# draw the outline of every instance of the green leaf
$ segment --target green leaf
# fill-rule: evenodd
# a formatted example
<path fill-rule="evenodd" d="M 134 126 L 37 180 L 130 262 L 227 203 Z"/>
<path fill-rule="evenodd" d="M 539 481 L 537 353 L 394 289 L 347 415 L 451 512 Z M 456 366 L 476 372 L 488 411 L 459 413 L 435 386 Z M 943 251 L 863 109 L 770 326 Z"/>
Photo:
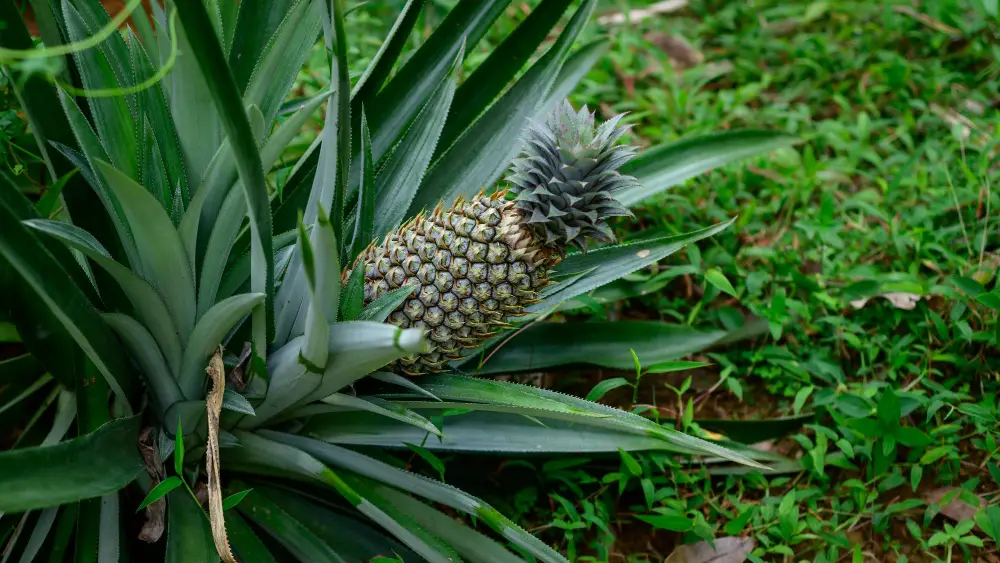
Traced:
<path fill-rule="evenodd" d="M 130 104 L 134 103 L 134 97 L 89 97 L 87 101 L 99 136 L 107 150 L 110 160 L 127 178 L 138 179 L 138 156 L 136 150 L 138 146 L 135 136 L 137 130 Z M 124 63 L 129 59 L 125 52 L 119 61 L 114 52 L 115 47 L 124 49 L 124 40 L 119 34 L 113 34 L 109 41 L 96 48 L 75 52 L 73 56 L 83 87 L 88 90 L 122 87 L 131 85 L 131 68 L 130 64 L 126 75 L 122 73 Z M 81 41 L 96 31 L 97 26 L 85 21 L 86 1 L 72 5 L 66 2 L 63 10 L 68 38 L 74 42 Z"/>
<path fill-rule="evenodd" d="M 979 528 L 996 543 L 1000 545 L 1000 506 L 993 505 L 980 510 L 975 517 L 975 521 Z"/>
<path fill-rule="evenodd" d="M 251 230 L 251 291 L 265 295 L 263 304 L 256 306 L 252 318 L 254 343 L 262 355 L 273 335 L 274 285 L 272 232 L 269 199 L 260 156 L 234 79 L 201 0 L 177 0 L 176 4 L 181 22 L 204 81 L 208 86 L 235 154 L 240 180 L 246 197 Z"/>
<path fill-rule="evenodd" d="M 729 227 L 736 219 L 731 220 L 685 234 L 603 248 L 587 252 L 570 255 L 553 269 L 552 276 L 566 275 L 575 272 L 591 270 L 579 279 L 565 286 L 558 286 L 539 303 L 529 308 L 529 312 L 541 312 L 571 298 L 593 290 L 656 262 L 694 242 L 710 237 Z"/>
<path fill-rule="evenodd" d="M 635 515 L 636 518 L 651 525 L 655 529 L 661 529 L 673 532 L 686 532 L 690 530 L 694 527 L 694 520 L 683 516 L 661 515 Z"/>
<path fill-rule="evenodd" d="M 144 467 L 136 445 L 140 421 L 136 416 L 109 422 L 92 433 L 53 445 L 19 449 L 0 452 L 0 511 L 13 513 L 65 504 L 116 492 L 130 482 Z M 80 464 L 80 459 L 88 459 L 87 463 Z M 33 468 L 29 472 L 23 468 Z"/>
<path fill-rule="evenodd" d="M 502 454 L 507 455 L 535 454 L 539 453 L 558 454 L 614 453 L 619 447 L 633 451 L 669 449 L 669 445 L 655 437 L 629 434 L 602 428 L 589 427 L 567 421 L 545 419 L 544 426 L 520 414 L 489 412 L 470 412 L 446 417 L 442 439 L 427 439 L 423 446 L 434 451 Z M 404 443 L 419 443 L 428 437 L 428 433 L 411 425 L 369 413 L 359 412 L 346 412 L 314 416 L 306 426 L 309 434 L 327 442 L 347 445 L 386 448 L 405 448 Z M 425 416 L 431 418 L 444 412 L 443 408 L 436 411 L 421 408 Z"/>
<path fill-rule="evenodd" d="M 633 384 L 624 378 L 618 377 L 603 380 L 592 388 L 585 398 L 588 401 L 597 401 L 600 399 L 610 391 L 622 387 L 631 387 Z"/>
<path fill-rule="evenodd" d="M 658 362 L 646 368 L 646 374 L 655 374 L 670 373 L 678 371 L 684 371 L 713 365 L 705 362 L 687 361 L 665 361 L 663 362 Z"/>
<path fill-rule="evenodd" d="M 450 120 L 449 112 L 455 93 L 457 71 L 460 67 L 464 51 L 460 49 L 453 59 L 453 63 L 411 125 L 406 131 L 375 177 L 375 207 L 378 211 L 375 218 L 374 238 L 380 238 L 397 227 L 407 215 L 407 211 L 416 194 L 433 155 L 446 120 Z"/>
<path fill-rule="evenodd" d="M 384 322 L 391 312 L 393 311 L 417 289 L 418 285 L 414 284 L 395 289 L 389 292 L 369 303 L 361 313 L 357 316 L 357 321 L 365 321 Z"/>
<path fill-rule="evenodd" d="M 185 449 L 183 435 L 183 430 L 181 417 L 178 417 L 177 424 L 177 428 L 175 436 L 174 457 L 174 471 L 179 475 L 183 475 L 183 468 Z"/>
<path fill-rule="evenodd" d="M 186 490 L 176 489 L 167 496 L 168 508 L 166 549 L 165 563 L 217 563 L 219 559 L 213 540 L 208 518 Z"/>
<path fill-rule="evenodd" d="M 351 257 L 358 257 L 367 246 L 373 242 L 375 237 L 375 194 L 374 165 L 372 158 L 371 140 L 366 116 L 362 106 L 360 123 L 361 133 L 361 150 L 359 155 L 361 172 L 358 200 L 354 222 L 353 243 L 350 252 Z M 348 319 L 345 314 L 345 320 L 353 320 L 353 317 Z M 360 308 L 356 311 L 360 313 Z"/>
<path fill-rule="evenodd" d="M 981 294 L 986 293 L 986 289 L 977 281 L 971 278 L 962 276 L 954 277 L 949 280 L 951 284 L 971 297 L 976 298 L 980 296 Z"/>
<path fill-rule="evenodd" d="M 428 463 L 436 471 L 437 471 L 442 481 L 444 480 L 445 465 L 440 459 L 429 450 L 421 446 L 411 443 L 404 443 L 404 445 Z"/>
<path fill-rule="evenodd" d="M 352 144 L 351 100 L 348 94 L 351 88 L 349 69 L 346 25 L 344 21 L 343 0 L 333 0 L 329 5 L 325 4 L 324 12 L 329 13 L 328 6 L 332 6 L 332 26 L 335 37 L 327 39 L 329 47 L 335 47 L 332 60 L 331 79 L 336 78 L 336 87 L 339 94 L 336 99 L 337 115 L 336 185 L 331 211 L 333 227 L 337 240 L 345 241 L 344 215 L 350 180 Z"/>
<path fill-rule="evenodd" d="M 175 323 L 160 295 L 143 279 L 128 268 L 111 259 L 107 251 L 90 234 L 71 224 L 59 221 L 33 219 L 25 221 L 26 225 L 56 238 L 70 247 L 79 251 L 107 272 L 117 283 L 133 306 L 136 315 L 155 340 L 159 351 L 163 353 L 166 361 L 165 365 L 155 368 L 157 371 L 168 366 L 171 373 L 176 373 L 180 367 L 182 348 Z M 149 369 L 153 366 L 145 366 L 148 375 L 153 374 Z"/>
<path fill-rule="evenodd" d="M 9 264 L 12 277 L 16 276 L 52 314 L 99 370 L 124 407 L 131 413 L 127 397 L 118 376 L 128 385 L 129 368 L 113 336 L 96 311 L 74 281 L 40 242 L 19 220 L 19 216 L 10 205 L 10 194 L 20 197 L 11 181 L 4 175 L 0 180 L 0 257 Z"/>
<path fill-rule="evenodd" d="M 486 110 L 526 63 L 537 48 L 548 36 L 570 4 L 571 0 L 544 0 L 509 34 L 459 87 L 456 98 L 459 102 L 449 116 L 447 125 L 441 136 L 440 148 L 448 148 L 455 140 L 482 112 Z"/>
<path fill-rule="evenodd" d="M 401 9 L 378 51 L 356 83 L 352 92 L 352 115 L 360 115 L 363 110 L 363 106 L 373 100 L 390 74 L 416 22 L 424 4 L 424 0 L 408 0 Z"/>
<path fill-rule="evenodd" d="M 724 132 L 683 140 L 649 149 L 622 167 L 621 172 L 637 177 L 639 185 L 615 195 L 617 199 L 626 206 L 630 206 L 712 169 L 753 156 L 765 154 L 780 148 L 789 146 L 797 142 L 796 138 L 779 132 L 746 130 Z"/>
<path fill-rule="evenodd" d="M 145 498 L 137 508 L 136 513 L 163 497 L 171 491 L 182 485 L 181 479 L 176 476 L 171 476 L 162 481 L 157 485 L 147 494 Z"/>
<path fill-rule="evenodd" d="M 758 420 L 700 419 L 694 420 L 700 427 L 707 430 L 725 435 L 728 439 L 745 444 L 755 444 L 788 436 L 794 433 L 804 425 L 814 421 L 816 415 L 810 414 L 796 416 Z"/>
<path fill-rule="evenodd" d="M 278 563 L 268 549 L 257 536 L 255 532 L 246 522 L 238 512 L 234 511 L 226 514 L 225 519 L 227 534 L 233 551 L 242 563 Z"/>
<path fill-rule="evenodd" d="M 141 262 L 133 265 L 134 269 L 153 285 L 164 300 L 175 322 L 182 341 L 190 335 L 195 319 L 195 289 L 194 280 L 186 253 L 170 218 L 156 200 L 144 189 L 122 173 L 109 165 L 99 161 L 94 164 L 121 203 L 127 221 L 132 231 L 134 243 Z"/>
<path fill-rule="evenodd" d="M 106 324 L 117 334 L 141 369 L 151 392 L 153 400 L 161 414 L 171 405 L 184 399 L 175 378 L 163 356 L 156 340 L 144 326 L 134 319 L 125 315 L 114 313 L 101 315 Z"/>
<path fill-rule="evenodd" d="M 523 563 L 524 560 L 514 555 L 503 546 L 495 541 L 471 528 L 460 523 L 453 518 L 407 495 L 388 487 L 379 488 L 380 494 L 413 518 L 430 532 L 448 544 L 465 560 L 475 563 Z M 538 556 L 544 561 L 565 562 L 563 558 L 544 546 L 552 554 L 547 557 Z"/>
<path fill-rule="evenodd" d="M 736 291 L 730 282 L 720 270 L 716 268 L 711 268 L 704 273 L 705 280 L 723 292 L 733 297 L 737 297 Z"/>
<path fill-rule="evenodd" d="M 507 519 L 486 503 L 454 487 L 394 467 L 354 451 L 308 438 L 270 431 L 263 431 L 266 437 L 295 446 L 326 463 L 415 494 L 478 518 L 490 525 L 496 532 L 545 561 L 563 562 L 562 558 L 544 544 Z"/>
<path fill-rule="evenodd" d="M 226 388 L 224 392 L 222 408 L 227 410 L 251 416 L 255 416 L 254 409 L 247 399 L 242 395 L 234 390 Z"/>
<path fill-rule="evenodd" d="M 676 325 L 650 321 L 595 321 L 597 322 L 537 323 L 529 326 L 499 346 L 485 364 L 477 369 L 478 357 L 472 357 L 463 367 L 479 374 L 492 374 L 534 370 L 569 364 L 587 364 L 629 371 L 633 367 L 629 348 L 655 367 L 666 361 L 699 352 L 717 343 L 729 335 L 726 331 L 718 330 L 706 331 L 695 329 L 687 325 Z"/>
<path fill-rule="evenodd" d="M 891 388 L 887 387 L 883 391 L 880 397 L 877 409 L 878 418 L 884 427 L 891 428 L 898 426 L 901 415 L 901 406 L 899 398 Z"/>
<path fill-rule="evenodd" d="M 386 155 L 426 103 L 450 67 L 456 55 L 464 43 L 465 53 L 471 52 L 493 22 L 510 2 L 510 0 L 498 0 L 487 2 L 480 0 L 461 0 L 448 14 L 434 32 L 380 91 L 375 99 L 361 98 L 367 110 L 371 129 L 373 157 L 377 163 Z M 414 14 L 419 11 L 414 5 Z"/>
<path fill-rule="evenodd" d="M 596 0 L 584 0 L 551 48 L 495 103 L 479 117 L 431 167 L 410 208 L 409 216 L 423 209 L 431 209 L 437 201 L 452 201 L 459 195 L 472 196 L 483 187 L 492 185 L 521 147 L 518 141 L 527 120 L 536 114 L 561 66 L 570 47 L 586 23 L 596 4 Z"/>
<path fill-rule="evenodd" d="M 57 207 L 60 203 L 62 193 L 65 186 L 80 169 L 74 169 L 57 179 L 55 183 L 45 189 L 44 193 L 35 204 L 35 210 L 38 215 L 44 218 L 49 218 L 57 211 Z"/>
<path fill-rule="evenodd" d="M 28 563 L 34 560 L 50 532 L 53 524 L 59 511 L 58 507 L 43 509 L 34 524 L 32 532 L 24 549 L 21 554 L 20 561 L 23 563 Z M 4 559 L 7 559 L 13 551 L 13 542 L 7 545 Z"/>
<path fill-rule="evenodd" d="M 363 302 L 364 292 L 364 268 L 360 265 L 352 270 L 346 287 L 344 291 L 344 296 L 341 302 L 341 320 L 346 321 L 351 321 L 356 319 L 362 311 L 364 306 Z"/>
<path fill-rule="evenodd" d="M 306 238 L 300 238 L 300 253 L 303 258 L 306 282 L 311 298 L 309 302 L 304 321 L 304 342 L 302 346 L 302 357 L 313 365 L 322 368 L 326 366 L 328 353 L 329 323 L 335 322 L 339 305 L 341 289 L 341 272 L 338 242 L 333 227 L 321 206 L 318 210 L 317 221 L 311 233 L 311 245 L 304 245 Z M 316 261 L 311 265 L 305 260 L 307 256 Z M 303 234 L 299 237 L 304 237 L 304 228 L 300 228 Z"/>
<path fill-rule="evenodd" d="M 265 123 L 271 123 L 294 83 L 297 76 L 318 36 L 322 26 L 322 2 L 299 0 L 289 5 L 281 0 L 272 4 L 289 6 L 281 14 L 280 23 L 267 40 L 255 64 L 243 97 L 244 105 L 253 104 L 259 106 L 264 117 Z M 229 57 L 234 69 L 242 69 L 244 65 L 239 59 L 248 54 L 244 52 L 232 52 Z M 248 7 L 240 10 L 251 13 L 262 9 L 257 7 Z M 273 10 L 274 6 L 266 6 L 263 10 Z M 239 23 L 249 23 L 244 20 Z"/>
<path fill-rule="evenodd" d="M 229 510 L 234 507 L 238 505 L 242 499 L 254 489 L 250 488 L 230 495 L 226 497 L 223 501 L 223 510 Z"/>
<path fill-rule="evenodd" d="M 337 393 L 321 399 L 324 403 L 348 410 L 361 410 L 384 416 L 410 424 L 434 435 L 441 436 L 440 432 L 430 421 L 413 411 L 376 397 L 361 398 L 345 394 Z"/>
<path fill-rule="evenodd" d="M 190 400 L 203 397 L 206 377 L 205 370 L 209 358 L 236 324 L 255 308 L 265 301 L 265 295 L 258 293 L 248 293 L 235 295 L 216 304 L 202 317 L 192 331 L 184 351 L 179 379 L 179 384 L 184 396 Z"/>

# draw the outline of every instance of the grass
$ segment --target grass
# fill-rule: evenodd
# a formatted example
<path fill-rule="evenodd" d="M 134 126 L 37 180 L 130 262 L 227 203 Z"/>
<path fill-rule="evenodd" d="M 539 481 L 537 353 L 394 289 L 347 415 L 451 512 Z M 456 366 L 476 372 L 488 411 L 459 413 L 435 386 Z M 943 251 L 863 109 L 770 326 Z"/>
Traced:
<path fill-rule="evenodd" d="M 740 214 L 738 225 L 676 262 L 693 264 L 700 273 L 721 271 L 733 286 L 735 298 L 721 292 L 711 276 L 685 274 L 658 292 L 605 312 L 620 318 L 649 318 L 726 328 L 748 313 L 768 320 L 771 334 L 751 344 L 713 351 L 698 359 L 715 363 L 685 379 L 644 378 L 638 403 L 652 404 L 681 427 L 689 417 L 758 419 L 814 413 L 814 418 L 794 435 L 759 445 L 801 460 L 801 467 L 779 473 L 718 476 L 650 456 L 638 456 L 604 472 L 581 465 L 535 472 L 537 484 L 522 490 L 518 498 L 523 514 L 582 561 L 662 561 L 677 545 L 710 537 L 741 536 L 754 540 L 754 556 L 766 561 L 995 561 L 1000 517 L 1000 470 L 996 311 L 991 298 L 976 294 L 993 285 L 997 266 L 996 167 L 998 45 L 989 39 L 998 25 L 977 2 L 926 2 L 916 10 L 910 3 L 826 2 L 798 3 L 693 1 L 683 12 L 610 28 L 613 47 L 571 98 L 598 108 L 604 117 L 629 110 L 636 141 L 647 145 L 730 128 L 779 129 L 802 137 L 802 145 L 758 161 L 711 172 L 646 205 L 635 223 L 619 225 L 625 237 L 658 228 L 681 232 Z"/>
<path fill-rule="evenodd" d="M 581 315 L 617 319 L 656 319 L 708 328 L 732 328 L 751 315 L 768 321 L 767 336 L 685 359 L 711 364 L 688 371 L 644 375 L 636 389 L 613 389 L 601 401 L 653 415 L 688 432 L 704 432 L 692 419 L 758 420 L 803 416 L 794 433 L 755 446 L 799 460 L 770 472 L 722 473 L 662 454 L 622 454 L 621 459 L 477 460 L 483 471 L 444 464 L 426 450 L 414 453 L 412 468 L 458 485 L 481 489 L 492 503 L 577 561 L 660 562 L 682 546 L 715 537 L 721 550 L 751 546 L 754 561 L 1000 561 L 1000 403 L 996 277 L 1000 199 L 995 200 L 1000 61 L 999 26 L 989 0 L 902 2 L 805 2 L 693 0 L 683 11 L 620 25 L 590 27 L 584 40 L 607 33 L 613 46 L 570 98 L 576 104 L 587 104 L 605 118 L 628 110 L 632 142 L 647 146 L 731 128 L 779 129 L 803 138 L 796 148 L 708 173 L 644 205 L 635 220 L 616 224 L 624 240 L 655 230 L 684 232 L 739 215 L 737 225 L 660 268 L 689 265 L 656 292 Z M 6 143 L 2 164 L 31 191 L 34 159 L 15 100 L 6 94 L 0 98 L 0 139 Z M 385 0 L 350 13 L 355 70 L 373 56 L 398 1 Z M 517 0 L 466 63 L 470 69 L 538 2 Z M 632 374 L 576 371 L 555 377 L 554 387 L 582 396 L 598 381 Z M 318 48 L 297 92 L 306 96 L 328 82 L 329 68 Z M 427 34 L 452 2 L 431 0 L 419 33 Z M 650 2 L 607 1 L 601 11 L 627 11 Z M 288 156 L 305 150 L 316 131 L 306 131 Z"/>

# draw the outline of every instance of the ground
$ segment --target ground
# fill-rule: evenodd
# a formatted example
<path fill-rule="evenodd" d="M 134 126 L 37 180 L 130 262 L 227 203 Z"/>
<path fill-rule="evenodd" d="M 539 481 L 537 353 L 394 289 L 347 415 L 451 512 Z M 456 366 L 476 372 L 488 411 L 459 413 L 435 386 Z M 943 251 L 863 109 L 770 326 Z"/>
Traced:
<path fill-rule="evenodd" d="M 730 327 L 736 312 L 767 319 L 770 329 L 764 337 L 689 358 L 713 363 L 692 373 L 690 387 L 680 398 L 666 384 L 681 387 L 684 377 L 646 376 L 638 403 L 694 406 L 694 418 L 762 420 L 812 413 L 813 417 L 792 435 L 760 445 L 801 460 L 801 465 L 771 474 L 717 475 L 654 456 L 571 465 L 501 464 L 521 490 L 508 505 L 526 523 L 578 561 L 663 561 L 679 544 L 697 542 L 703 536 L 740 536 L 754 540 L 754 556 L 766 561 L 996 561 L 1000 495 L 996 311 L 992 289 L 997 265 L 997 222 L 991 187 L 999 183 L 995 162 L 1000 58 L 995 2 L 749 2 L 693 1 L 683 10 L 624 25 L 592 26 L 591 33 L 610 35 L 613 46 L 570 98 L 576 104 L 587 104 L 605 118 L 628 110 L 633 142 L 648 146 L 729 129 L 778 129 L 802 138 L 796 148 L 715 170 L 643 205 L 636 220 L 617 224 L 624 239 L 654 230 L 684 232 L 739 215 L 735 227 L 670 262 L 696 267 L 654 293 L 601 310 L 596 316 L 655 319 L 704 327 Z M 549 379 L 558 387 L 584 396 L 596 378 L 572 371 Z M 703 275 L 720 270 L 734 287 L 731 298 Z M 602 4 L 602 13 L 628 11 L 648 2 Z M 601 400 L 629 408 L 632 397 L 620 390 Z M 683 408 L 660 408 L 683 427 Z M 523 17 L 516 1 L 509 15 Z M 603 372 L 595 380 L 625 375 Z"/>

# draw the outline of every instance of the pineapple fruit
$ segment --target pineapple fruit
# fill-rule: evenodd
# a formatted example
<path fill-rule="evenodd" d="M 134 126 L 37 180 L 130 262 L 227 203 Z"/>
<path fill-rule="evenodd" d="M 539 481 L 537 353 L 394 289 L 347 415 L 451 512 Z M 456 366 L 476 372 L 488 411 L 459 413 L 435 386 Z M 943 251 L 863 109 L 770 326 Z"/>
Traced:
<path fill-rule="evenodd" d="M 364 299 L 366 304 L 392 290 L 414 284 L 419 287 L 387 319 L 401 328 L 423 328 L 434 347 L 428 352 L 399 360 L 394 368 L 412 376 L 442 370 L 448 362 L 459 359 L 463 349 L 476 348 L 507 325 L 507 319 L 524 315 L 527 307 L 539 301 L 541 290 L 550 283 L 549 270 L 563 258 L 570 244 L 585 251 L 589 239 L 613 243 L 615 234 L 605 220 L 610 217 L 632 215 L 612 194 L 635 185 L 635 179 L 616 170 L 635 155 L 635 147 L 615 144 L 628 128 L 618 126 L 621 114 L 596 127 L 593 114 L 584 107 L 578 112 L 566 101 L 557 104 L 544 123 L 531 123 L 526 132 L 522 154 L 513 161 L 508 188 L 488 195 L 483 191 L 468 201 L 461 197 L 446 209 L 439 204 L 430 214 L 420 214 L 385 237 L 381 244 L 369 246 L 359 257 L 354 267 L 364 267 Z"/>

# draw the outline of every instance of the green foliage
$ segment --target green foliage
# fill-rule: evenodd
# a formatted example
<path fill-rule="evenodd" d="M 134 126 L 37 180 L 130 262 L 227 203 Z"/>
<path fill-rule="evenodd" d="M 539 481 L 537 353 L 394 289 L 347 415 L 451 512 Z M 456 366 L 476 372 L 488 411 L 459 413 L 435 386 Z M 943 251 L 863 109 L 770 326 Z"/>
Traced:
<path fill-rule="evenodd" d="M 44 551 L 81 560 L 116 561 L 131 540 L 120 512 L 144 511 L 170 562 L 214 561 L 225 551 L 227 530 L 240 560 L 366 561 L 394 553 L 409 560 L 565 563 L 567 558 L 478 498 L 444 483 L 449 452 L 620 453 L 634 479 L 645 470 L 630 450 L 666 451 L 730 468 L 788 460 L 686 434 L 694 422 L 677 429 L 632 413 L 535 387 L 449 375 L 414 381 L 370 373 L 428 346 L 421 330 L 402 330 L 382 322 L 409 292 L 396 292 L 363 308 L 361 274 L 341 279 L 357 252 L 431 203 L 494 184 L 517 152 L 526 123 L 571 90 L 602 45 L 593 41 L 574 53 L 598 1 L 584 0 L 563 20 L 572 2 L 546 1 L 484 59 L 476 50 L 508 3 L 461 0 L 418 48 L 406 47 L 420 17 L 427 27 L 438 5 L 408 1 L 379 51 L 366 61 L 358 56 L 350 22 L 371 16 L 338 0 L 294 0 L 260 3 L 188 0 L 152 3 L 149 18 L 134 0 L 112 20 L 98 0 L 33 1 L 46 42 L 34 46 L 12 0 L 0 0 L 4 22 L 0 58 L 36 139 L 34 181 L 46 189 L 25 199 L 20 181 L 0 180 L 0 291 L 29 301 L 3 306 L 3 318 L 25 342 L 0 363 L 3 422 L 19 435 L 11 450 L 0 454 L 0 529 L 6 553 L 28 561 Z M 563 285 L 543 302 L 549 312 L 729 227 L 724 219 L 707 228 L 571 257 L 564 262 Z M 643 195 L 654 195 L 708 166 L 757 152 L 695 142 L 700 164 L 645 159 L 642 173 L 658 178 Z M 736 329 L 703 334 L 681 330 L 671 352 L 653 356 L 660 374 L 682 353 L 745 334 Z M 310 97 L 283 105 L 304 62 L 317 52 L 330 76 Z M 206 365 L 220 347 L 228 349 L 228 386 L 206 397 Z M 295 147 L 301 129 L 326 101 L 325 124 L 309 148 Z M 629 344 L 604 333 L 592 345 L 610 350 Z M 424 501 L 440 503 L 469 517 L 460 523 Z M 759 150 L 788 145 L 793 139 L 776 133 Z M 401 451 L 414 455 L 416 473 L 399 469 Z M 207 474 L 210 503 L 205 510 L 196 494 Z M 369 456 L 336 445 L 376 445 Z M 136 29 L 117 30 L 131 10 Z M 44 360 L 52 350 L 66 351 L 60 362 Z M 462 81 L 466 64 L 479 68 Z M 221 457 L 222 483 L 212 460 Z"/>

